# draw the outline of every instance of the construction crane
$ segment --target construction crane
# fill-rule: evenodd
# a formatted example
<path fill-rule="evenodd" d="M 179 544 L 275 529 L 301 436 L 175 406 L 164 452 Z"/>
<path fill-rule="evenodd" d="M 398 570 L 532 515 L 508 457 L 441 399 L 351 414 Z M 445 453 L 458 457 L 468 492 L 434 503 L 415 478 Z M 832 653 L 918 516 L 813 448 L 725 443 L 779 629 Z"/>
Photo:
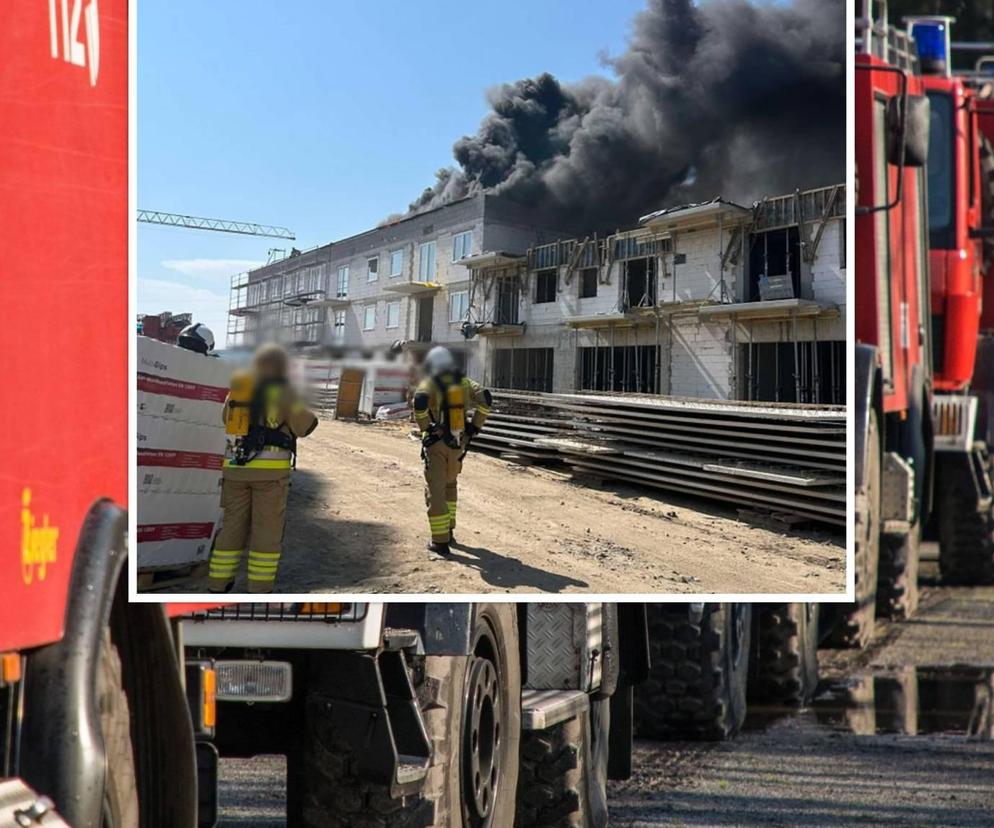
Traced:
<path fill-rule="evenodd" d="M 291 240 L 295 240 L 294 233 L 285 227 L 219 219 L 198 217 L 147 210 L 138 210 L 138 222 L 247 235 L 271 237 Z"/>

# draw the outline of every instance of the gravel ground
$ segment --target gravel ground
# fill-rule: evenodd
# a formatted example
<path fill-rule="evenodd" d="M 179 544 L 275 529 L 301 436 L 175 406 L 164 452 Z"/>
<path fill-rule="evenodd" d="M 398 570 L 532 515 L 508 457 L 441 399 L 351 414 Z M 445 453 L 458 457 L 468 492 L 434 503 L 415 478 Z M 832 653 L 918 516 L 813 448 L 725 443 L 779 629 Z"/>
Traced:
<path fill-rule="evenodd" d="M 427 528 L 419 447 L 406 424 L 323 421 L 312 436 L 302 441 L 289 501 L 284 553 L 276 590 L 282 592 L 387 592 L 462 593 L 503 592 L 694 593 L 708 592 L 840 594 L 845 589 L 844 535 L 827 531 L 782 532 L 741 522 L 733 510 L 704 501 L 623 485 L 577 485 L 564 474 L 544 468 L 520 466 L 475 451 L 467 459 L 460 480 L 459 542 L 449 560 L 429 560 L 425 548 Z M 176 584 L 169 591 L 205 590 L 205 581 Z M 244 591 L 244 579 L 235 588 Z"/>
<path fill-rule="evenodd" d="M 759 711 L 751 716 L 746 731 L 733 742 L 719 745 L 639 743 L 633 779 L 611 785 L 612 826 L 718 826 L 743 825 L 824 826 L 879 825 L 910 826 L 994 826 L 994 687 L 989 676 L 994 664 L 994 589 L 929 589 L 925 591 L 920 611 L 909 623 L 881 625 L 871 646 L 862 652 L 821 651 L 823 686 L 811 709 L 798 712 Z M 966 721 L 972 718 L 976 731 L 971 737 L 966 731 Z"/>

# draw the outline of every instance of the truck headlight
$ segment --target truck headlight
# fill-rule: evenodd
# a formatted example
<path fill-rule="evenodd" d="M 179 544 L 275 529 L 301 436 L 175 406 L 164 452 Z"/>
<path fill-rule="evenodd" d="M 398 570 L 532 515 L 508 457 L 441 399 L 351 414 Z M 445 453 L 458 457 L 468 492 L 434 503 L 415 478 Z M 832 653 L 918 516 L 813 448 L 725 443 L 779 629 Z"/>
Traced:
<path fill-rule="evenodd" d="M 225 661 L 219 660 L 215 662 L 216 686 L 216 698 L 220 701 L 265 702 L 285 702 L 290 700 L 292 693 L 292 669 L 290 663 L 273 661 Z"/>

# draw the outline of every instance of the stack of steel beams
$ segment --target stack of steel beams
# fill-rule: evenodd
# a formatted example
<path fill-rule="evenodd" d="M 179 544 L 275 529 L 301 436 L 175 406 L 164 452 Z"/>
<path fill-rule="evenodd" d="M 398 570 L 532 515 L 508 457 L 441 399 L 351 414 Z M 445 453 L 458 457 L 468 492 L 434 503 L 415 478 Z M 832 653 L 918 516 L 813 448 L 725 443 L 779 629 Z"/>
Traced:
<path fill-rule="evenodd" d="M 495 394 L 495 409 L 484 432 L 476 438 L 475 446 L 538 460 L 557 460 L 590 475 L 673 490 L 745 506 L 799 515 L 825 523 L 845 525 L 846 415 L 843 407 L 693 399 L 631 394 L 593 393 L 554 394 L 532 392 L 502 391 Z"/>

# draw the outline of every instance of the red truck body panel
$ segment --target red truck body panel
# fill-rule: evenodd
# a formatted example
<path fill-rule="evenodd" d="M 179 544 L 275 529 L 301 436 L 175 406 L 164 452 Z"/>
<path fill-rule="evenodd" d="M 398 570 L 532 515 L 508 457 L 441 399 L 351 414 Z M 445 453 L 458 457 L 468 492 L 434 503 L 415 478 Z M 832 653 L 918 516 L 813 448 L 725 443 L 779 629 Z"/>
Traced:
<path fill-rule="evenodd" d="M 982 297 L 982 304 L 980 320 L 980 329 L 988 333 L 994 332 L 994 260 L 992 260 L 983 276 Z M 980 130 L 994 146 L 994 99 L 977 99 L 978 121 Z"/>
<path fill-rule="evenodd" d="M 16 0 L 5 4 L 0 39 L 0 239 L 2 251 L 0 350 L 5 361 L 0 424 L 5 444 L 0 481 L 0 650 L 27 648 L 56 640 L 62 635 L 68 583 L 80 527 L 91 504 L 104 496 L 126 506 L 128 474 L 128 226 L 128 0 Z"/>
<path fill-rule="evenodd" d="M 971 237 L 971 230 L 981 225 L 979 157 L 975 95 L 962 79 L 954 77 L 926 76 L 921 79 L 927 92 L 948 94 L 952 101 L 953 167 L 951 173 L 953 185 L 953 226 L 949 246 L 930 248 L 931 298 L 933 315 L 942 317 L 941 334 L 944 340 L 935 344 L 940 357 L 935 367 L 934 384 L 937 391 L 961 391 L 969 387 L 974 373 L 977 337 L 979 331 L 982 295 L 982 245 L 979 239 Z"/>
<path fill-rule="evenodd" d="M 884 413 L 905 412 L 908 407 L 908 387 L 913 368 L 924 360 L 921 332 L 928 323 L 923 273 L 927 242 L 922 233 L 924 204 L 921 171 L 911 167 L 900 168 L 886 162 L 885 108 L 887 100 L 901 92 L 901 77 L 876 56 L 857 54 L 855 78 L 855 115 L 857 140 L 855 150 L 859 181 L 859 207 L 887 204 L 896 196 L 899 175 L 903 176 L 901 201 L 894 208 L 856 216 L 856 341 L 877 346 L 884 378 Z M 905 75 L 908 95 L 923 94 L 919 76 Z"/>

